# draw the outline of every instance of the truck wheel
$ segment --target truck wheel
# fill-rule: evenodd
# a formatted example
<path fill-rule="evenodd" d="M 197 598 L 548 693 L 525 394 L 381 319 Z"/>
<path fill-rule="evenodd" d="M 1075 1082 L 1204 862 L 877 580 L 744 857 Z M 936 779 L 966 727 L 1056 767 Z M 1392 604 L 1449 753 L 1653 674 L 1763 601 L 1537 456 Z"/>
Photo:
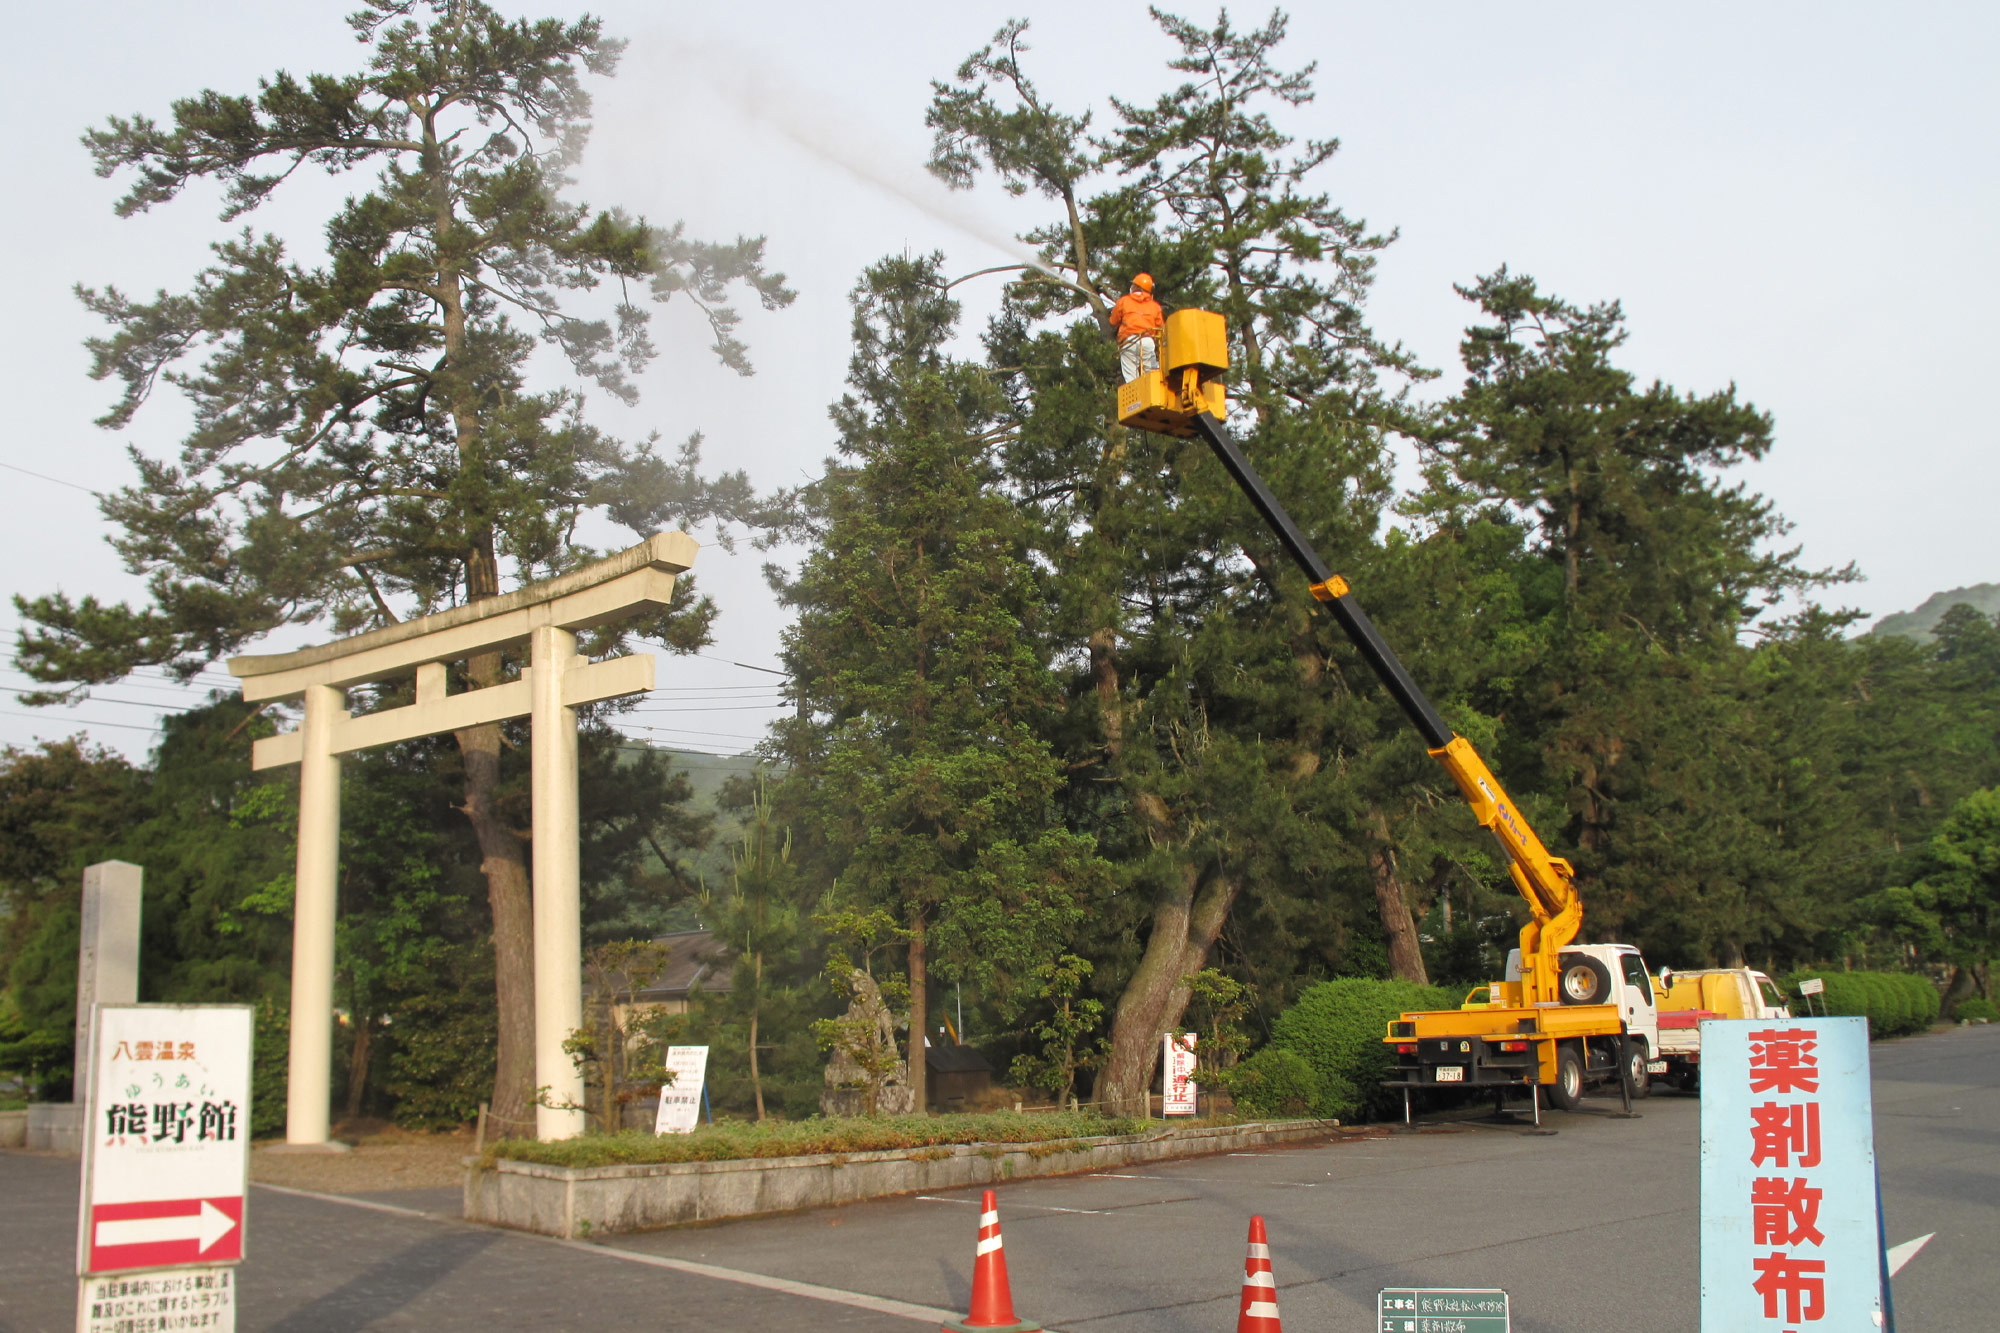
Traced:
<path fill-rule="evenodd" d="M 1556 1080 L 1548 1089 L 1550 1102 L 1553 1108 L 1562 1111 L 1574 1111 L 1581 1105 L 1584 1081 L 1583 1059 L 1573 1044 L 1566 1043 L 1559 1049 L 1556 1064 Z"/>
<path fill-rule="evenodd" d="M 1623 1075 L 1629 1087 L 1633 1099 L 1645 1098 L 1649 1092 L 1650 1080 L 1647 1068 L 1648 1053 L 1644 1043 L 1634 1040 L 1625 1042 Z"/>
<path fill-rule="evenodd" d="M 1611 993 L 1611 975 L 1604 963 L 1588 954 L 1572 953 L 1559 955 L 1559 996 L 1564 1005 L 1583 1005 L 1604 1003 Z"/>

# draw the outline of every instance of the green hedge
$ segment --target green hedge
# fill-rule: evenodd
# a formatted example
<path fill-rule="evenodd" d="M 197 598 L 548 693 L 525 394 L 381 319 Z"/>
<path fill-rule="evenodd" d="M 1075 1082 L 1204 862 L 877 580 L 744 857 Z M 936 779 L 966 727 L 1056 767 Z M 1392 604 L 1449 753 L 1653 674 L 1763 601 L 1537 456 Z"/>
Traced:
<path fill-rule="evenodd" d="M 1806 1016 L 1808 1001 L 1812 1012 L 1867 1018 L 1871 1037 L 1880 1038 L 1926 1031 L 1939 1016 L 1940 997 L 1936 987 L 1925 978 L 1908 973 L 1819 971 L 1807 969 L 1785 978 L 1784 987 L 1794 998 L 1792 1008 L 1795 1015 Z M 1826 984 L 1823 994 L 1810 997 L 1798 996 L 1798 983 L 1816 977 Z"/>
<path fill-rule="evenodd" d="M 1981 1020 L 1989 1022 L 2000 1021 L 2000 1007 L 1996 1007 L 1992 1002 L 1976 995 L 1972 995 L 1959 1000 L 1953 1009 L 1952 1016 L 1955 1020 Z"/>
<path fill-rule="evenodd" d="M 801 1155 L 881 1151 L 973 1143 L 1032 1143 L 1158 1131 L 1158 1121 L 1100 1116 L 1091 1112 L 1055 1112 L 1025 1115 L 997 1113 L 861 1118 L 813 1118 L 801 1121 L 723 1121 L 701 1125 L 688 1134 L 656 1135 L 642 1131 L 587 1135 L 558 1141 L 504 1140 L 487 1148 L 487 1162 L 501 1158 L 570 1167 L 731 1160 Z"/>
<path fill-rule="evenodd" d="M 1315 1067 L 1303 1056 L 1288 1048 L 1272 1045 L 1261 1050 L 1230 1070 L 1229 1088 L 1237 1111 L 1258 1118 L 1302 1117 L 1315 1114 L 1323 1094 L 1324 1083 Z"/>
<path fill-rule="evenodd" d="M 1380 1086 L 1391 1070 L 1393 1055 L 1383 1041 L 1387 1024 L 1404 1011 L 1457 1008 L 1460 997 L 1456 992 L 1397 980 L 1339 979 L 1312 986 L 1273 1025 L 1269 1047 L 1292 1052 L 1303 1059 L 1317 1079 L 1317 1088 L 1310 1088 L 1313 1115 L 1351 1120 L 1384 1113 L 1400 1102 Z M 1270 1061 L 1273 1074 L 1282 1058 L 1258 1053 L 1247 1065 L 1262 1057 Z"/>

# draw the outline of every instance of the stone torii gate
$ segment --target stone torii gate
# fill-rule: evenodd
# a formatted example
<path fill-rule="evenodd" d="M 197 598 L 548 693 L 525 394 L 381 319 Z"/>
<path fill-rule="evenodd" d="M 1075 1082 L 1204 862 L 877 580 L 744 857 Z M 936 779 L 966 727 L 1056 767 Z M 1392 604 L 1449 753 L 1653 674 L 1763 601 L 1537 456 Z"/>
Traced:
<path fill-rule="evenodd" d="M 562 1044 L 582 1023 L 576 706 L 652 690 L 655 664 L 650 653 L 592 662 L 576 654 L 576 631 L 668 607 L 676 574 L 691 568 L 698 546 L 684 533 L 663 533 L 598 564 L 503 595 L 295 652 L 234 657 L 227 663 L 247 702 L 302 698 L 304 718 L 297 730 L 254 742 L 253 769 L 301 765 L 286 1140 L 297 1146 L 328 1142 L 341 754 L 525 715 L 531 719 L 533 940 L 535 987 L 535 1081 L 555 1103 L 582 1106 L 583 1078 Z M 526 641 L 530 660 L 517 681 L 448 695 L 447 662 Z M 346 710 L 345 689 L 415 673 L 415 703 L 355 717 Z M 574 1136 L 584 1129 L 583 1111 L 537 1105 L 536 1132 L 542 1140 Z"/>

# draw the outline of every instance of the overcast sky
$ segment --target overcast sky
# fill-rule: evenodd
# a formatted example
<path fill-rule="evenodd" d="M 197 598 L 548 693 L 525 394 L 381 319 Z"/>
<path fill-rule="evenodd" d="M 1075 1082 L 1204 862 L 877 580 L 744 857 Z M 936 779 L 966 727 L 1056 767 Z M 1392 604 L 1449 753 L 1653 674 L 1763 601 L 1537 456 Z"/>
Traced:
<path fill-rule="evenodd" d="M 1857 563 L 1868 580 L 1836 598 L 1880 617 L 1949 587 L 2000 579 L 1989 519 L 2000 475 L 1987 389 L 1996 355 L 2000 10 L 1990 4 L 1358 5 L 1320 1 L 1293 16 L 1287 63 L 1318 62 L 1318 101 L 1280 120 L 1292 132 L 1343 141 L 1319 182 L 1344 209 L 1401 238 L 1383 258 L 1370 314 L 1377 330 L 1451 376 L 1467 309 L 1451 287 L 1506 263 L 1573 301 L 1622 300 L 1632 329 L 1622 362 L 1641 376 L 1702 394 L 1730 385 L 1777 418 L 1777 449 L 1745 477 L 1793 520 L 1808 564 Z M 627 435 L 704 433 L 711 465 L 746 468 L 765 487 L 814 476 L 833 443 L 826 415 L 846 372 L 849 291 L 862 266 L 888 251 L 942 249 L 956 271 L 1004 261 L 1003 238 L 1042 219 L 1042 209 L 991 190 L 950 197 L 922 175 L 928 88 L 1014 14 L 1033 20 L 1031 66 L 1047 94 L 1070 110 L 1170 88 L 1169 47 L 1139 3 L 853 3 L 592 6 L 631 45 L 617 79 L 596 85 L 598 124 L 578 195 L 718 238 L 760 233 L 800 294 L 791 310 L 745 319 L 759 374 L 744 381 L 711 366 L 701 328 L 666 311 L 637 409 L 598 405 L 599 424 Z M 0 532 L 0 591 L 132 597 L 90 493 L 128 480 L 125 447 L 170 451 L 184 422 L 170 403 L 147 408 L 126 438 L 92 426 L 112 394 L 87 378 L 82 340 L 96 330 L 69 290 L 78 281 L 143 292 L 184 286 L 222 227 L 206 194 L 121 222 L 110 211 L 120 185 L 96 179 L 77 135 L 112 114 L 167 115 L 169 101 L 206 87 L 241 93 L 272 70 L 350 72 L 366 57 L 343 26 L 344 4 L 76 0 L 17 12 L 0 85 L 14 184 L 0 227 L 14 272 L 4 338 L 0 487 L 12 518 Z M 708 548 L 695 570 L 723 613 L 705 659 L 661 659 L 662 692 L 629 720 L 659 741 L 727 753 L 748 747 L 777 708 L 772 675 L 782 617 L 762 583 L 759 554 Z M 159 711 L 188 703 L 188 693 L 151 674 L 105 689 L 82 707 L 30 715 L 0 693 L 0 743 L 24 744 L 81 730 L 136 757 L 151 745 Z M 310 251 L 328 205 L 354 184 L 306 182 L 248 220 Z M 994 293 L 964 287 L 975 321 Z M 581 12 L 556 2 L 522 14 Z"/>

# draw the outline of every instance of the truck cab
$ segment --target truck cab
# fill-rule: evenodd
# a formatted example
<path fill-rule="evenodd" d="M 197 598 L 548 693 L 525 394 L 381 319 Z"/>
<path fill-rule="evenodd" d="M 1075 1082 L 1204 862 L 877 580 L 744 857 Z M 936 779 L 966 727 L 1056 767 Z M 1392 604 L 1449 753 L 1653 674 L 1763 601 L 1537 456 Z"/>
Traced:
<path fill-rule="evenodd" d="M 1652 977 L 1638 948 L 1622 944 L 1572 944 L 1562 952 L 1564 1003 L 1607 1003 L 1615 1006 L 1627 1036 L 1644 1043 L 1649 1064 L 1654 1061 L 1660 1046 L 1658 1008 Z M 1506 981 L 1517 984 L 1522 978 L 1521 951 L 1517 948 L 1509 951 Z M 1578 988 L 1587 984 L 1580 975 L 1584 970 L 1596 974 L 1597 988 L 1586 992 Z M 1599 968 L 1589 968 L 1582 960 L 1595 961 Z"/>

